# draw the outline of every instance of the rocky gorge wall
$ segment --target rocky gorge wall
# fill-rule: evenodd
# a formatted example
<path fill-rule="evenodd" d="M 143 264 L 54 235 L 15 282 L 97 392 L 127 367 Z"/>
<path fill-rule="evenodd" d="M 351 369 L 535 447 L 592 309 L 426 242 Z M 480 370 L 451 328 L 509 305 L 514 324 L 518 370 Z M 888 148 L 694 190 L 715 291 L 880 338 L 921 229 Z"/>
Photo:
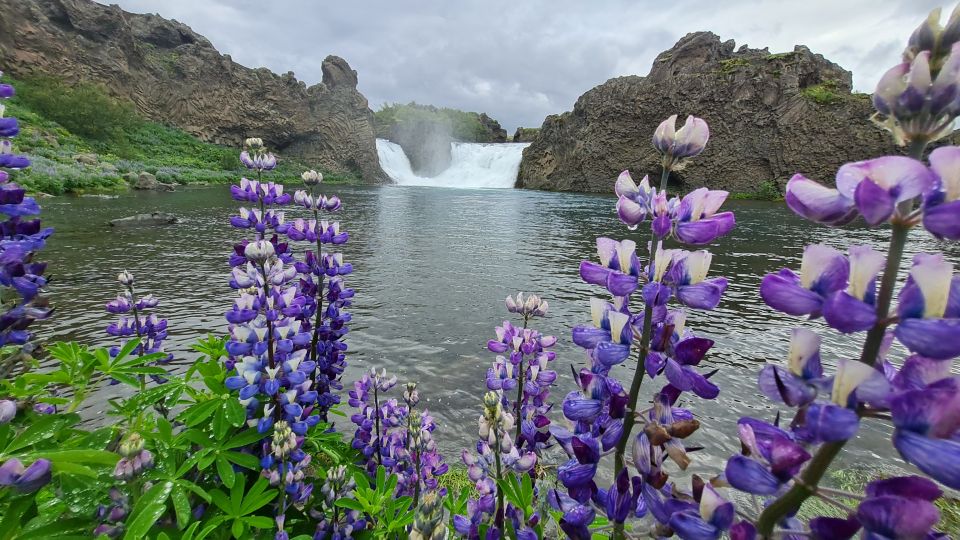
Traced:
<path fill-rule="evenodd" d="M 647 77 L 629 76 L 614 78 L 588 91 L 578 99 L 572 111 L 547 117 L 531 145 L 524 152 L 516 187 L 567 191 L 612 192 L 616 175 L 628 168 L 638 182 L 644 174 L 659 175 L 659 156 L 650 141 L 656 126 L 671 114 L 679 114 L 678 129 L 689 113 L 706 119 L 712 134 L 707 149 L 670 180 L 674 189 L 685 190 L 701 185 L 744 193 L 756 192 L 764 182 L 776 181 L 780 189 L 796 171 L 826 183 L 832 183 L 836 169 L 844 162 L 872 157 L 894 151 L 888 137 L 868 120 L 873 111 L 868 95 L 851 93 L 851 73 L 799 44 L 789 53 L 772 54 L 766 49 L 735 48 L 733 40 L 724 41 L 710 32 L 697 32 L 681 38 L 673 48 L 658 55 Z"/>
<path fill-rule="evenodd" d="M 245 137 L 258 136 L 283 155 L 293 155 L 310 164 L 333 172 L 353 174 L 370 183 L 390 182 L 378 163 L 372 114 L 365 97 L 357 89 L 357 74 L 342 57 L 328 56 L 322 64 L 322 82 L 309 87 L 289 72 L 280 76 L 265 68 L 249 69 L 220 54 L 211 43 L 184 24 L 155 15 L 128 13 L 116 6 L 105 6 L 89 0 L 0 0 L 0 68 L 19 78 L 43 76 L 102 84 L 113 96 L 130 101 L 145 117 L 181 128 L 208 142 L 238 146 Z"/>

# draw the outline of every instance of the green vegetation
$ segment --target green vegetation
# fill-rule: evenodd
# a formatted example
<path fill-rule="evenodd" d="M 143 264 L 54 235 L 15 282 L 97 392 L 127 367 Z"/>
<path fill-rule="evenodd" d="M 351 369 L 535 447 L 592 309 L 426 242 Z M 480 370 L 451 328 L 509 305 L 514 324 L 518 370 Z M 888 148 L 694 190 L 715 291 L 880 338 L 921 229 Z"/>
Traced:
<path fill-rule="evenodd" d="M 792 51 L 791 52 L 777 53 L 770 54 L 765 58 L 769 61 L 784 60 L 789 60 L 795 58 L 796 53 Z"/>
<path fill-rule="evenodd" d="M 30 156 L 33 165 L 18 175 L 18 181 L 32 191 L 56 195 L 65 193 L 116 191 L 128 189 L 129 185 L 123 175 L 135 176 L 141 172 L 153 173 L 160 182 L 177 184 L 226 183 L 236 180 L 242 173 L 238 157 L 238 149 L 204 142 L 180 129 L 144 119 L 138 115 L 132 104 L 110 96 L 103 87 L 87 84 L 70 85 L 56 79 L 40 78 L 24 81 L 4 81 L 15 85 L 17 96 L 7 102 L 7 115 L 18 117 L 22 130 L 15 142 L 15 149 Z M 275 178 L 279 181 L 298 178 L 301 171 L 312 167 L 294 160 L 281 158 Z M 356 181 L 356 177 L 331 174 L 323 170 L 326 180 L 336 182 Z"/>
<path fill-rule="evenodd" d="M 521 141 L 529 141 L 535 139 L 539 133 L 540 128 L 533 128 L 521 127 L 517 129 L 520 133 Z"/>
<path fill-rule="evenodd" d="M 826 80 L 820 84 L 806 87 L 801 90 L 801 94 L 808 99 L 818 104 L 825 105 L 830 105 L 838 103 L 844 99 L 845 95 L 839 89 L 839 85 L 836 81 Z"/>
<path fill-rule="evenodd" d="M 774 201 L 778 201 L 783 199 L 783 194 L 779 186 L 775 180 L 767 180 L 760 184 L 755 191 L 749 192 L 731 194 L 730 199 L 735 200 L 751 200 Z"/>
<path fill-rule="evenodd" d="M 376 133 L 378 137 L 389 138 L 390 131 L 400 125 L 434 124 L 449 125 L 451 135 L 454 139 L 465 142 L 490 142 L 490 131 L 480 120 L 480 115 L 475 112 L 467 112 L 449 108 L 440 108 L 428 105 L 423 105 L 412 102 L 408 104 L 384 104 L 375 114 Z"/>
<path fill-rule="evenodd" d="M 750 66 L 750 63 L 746 60 L 742 58 L 734 58 L 726 60 L 720 62 L 721 66 L 719 71 L 723 74 L 730 74 L 742 68 Z"/>

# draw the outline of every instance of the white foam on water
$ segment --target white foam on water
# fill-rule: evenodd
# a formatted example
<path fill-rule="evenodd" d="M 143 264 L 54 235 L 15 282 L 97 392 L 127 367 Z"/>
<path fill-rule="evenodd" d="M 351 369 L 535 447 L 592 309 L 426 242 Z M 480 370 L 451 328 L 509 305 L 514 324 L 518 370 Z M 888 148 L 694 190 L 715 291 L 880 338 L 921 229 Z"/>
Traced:
<path fill-rule="evenodd" d="M 434 177 L 424 177 L 416 175 L 412 170 L 409 160 L 400 146 L 385 139 L 377 139 L 376 144 L 381 168 L 399 185 L 462 188 L 488 188 L 509 189 L 515 186 L 523 151 L 530 143 L 452 143 L 450 167 Z"/>

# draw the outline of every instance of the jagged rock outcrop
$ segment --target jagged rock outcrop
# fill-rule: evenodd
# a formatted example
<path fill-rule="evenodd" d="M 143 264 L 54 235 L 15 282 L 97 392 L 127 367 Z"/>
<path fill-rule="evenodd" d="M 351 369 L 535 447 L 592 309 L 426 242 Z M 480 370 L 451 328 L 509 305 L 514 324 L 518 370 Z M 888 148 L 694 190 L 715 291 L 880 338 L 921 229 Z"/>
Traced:
<path fill-rule="evenodd" d="M 539 133 L 540 129 L 536 128 L 518 127 L 515 132 L 512 138 L 512 142 L 517 143 L 525 143 L 534 141 Z"/>
<path fill-rule="evenodd" d="M 494 119 L 490 117 L 485 113 L 480 113 L 478 117 L 479 122 L 488 133 L 486 140 L 480 142 L 502 143 L 507 141 L 507 131 Z"/>
<path fill-rule="evenodd" d="M 322 66 L 322 83 L 308 87 L 290 72 L 279 76 L 265 68 L 251 69 L 237 64 L 227 55 L 221 55 L 208 40 L 185 25 L 159 16 L 127 13 L 117 6 L 105 6 L 89 0 L 0 0 L 0 66 L 17 77 L 48 75 L 74 82 L 80 80 L 104 85 L 113 96 L 131 101 L 147 117 L 179 127 L 207 141 L 238 146 L 245 137 L 259 136 L 284 155 L 294 155 L 315 166 L 336 172 L 356 174 L 369 182 L 389 181 L 378 162 L 375 144 L 373 115 L 364 96 L 357 91 L 357 75 L 341 57 L 328 56 Z"/>
<path fill-rule="evenodd" d="M 688 190 L 702 185 L 744 193 L 755 192 L 761 183 L 773 180 L 781 187 L 796 171 L 830 184 L 839 164 L 895 151 L 888 136 L 868 121 L 873 109 L 867 95 L 851 93 L 851 73 L 799 44 L 789 53 L 771 54 L 765 49 L 735 48 L 734 40 L 724 41 L 708 31 L 685 35 L 672 49 L 658 55 L 647 77 L 631 76 L 614 78 L 580 96 L 572 111 L 547 117 L 533 144 L 524 150 L 517 187 L 570 191 L 611 192 L 617 174 L 629 168 L 637 181 L 645 174 L 659 175 L 659 157 L 650 141 L 656 126 L 671 114 L 679 114 L 678 129 L 689 113 L 706 119 L 712 136 L 706 150 L 670 179 L 673 190 Z"/>

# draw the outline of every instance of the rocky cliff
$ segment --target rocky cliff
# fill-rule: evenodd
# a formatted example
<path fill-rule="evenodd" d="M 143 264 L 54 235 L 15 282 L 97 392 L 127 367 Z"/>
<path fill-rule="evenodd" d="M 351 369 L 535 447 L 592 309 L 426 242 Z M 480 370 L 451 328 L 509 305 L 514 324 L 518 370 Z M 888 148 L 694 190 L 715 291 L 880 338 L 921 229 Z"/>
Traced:
<path fill-rule="evenodd" d="M 115 97 L 130 100 L 146 117 L 179 127 L 207 141 L 236 146 L 246 137 L 259 136 L 283 154 L 298 156 L 308 163 L 334 172 L 354 174 L 369 182 L 389 181 L 379 165 L 375 144 L 373 115 L 364 96 L 357 91 L 357 73 L 341 58 L 329 55 L 322 64 L 322 83 L 308 87 L 290 72 L 280 76 L 264 68 L 252 69 L 237 64 L 227 55 L 221 55 L 208 40 L 184 24 L 154 15 L 138 15 L 88 0 L 0 0 L 0 67 L 17 77 L 45 75 L 72 81 L 85 81 L 104 85 Z"/>
<path fill-rule="evenodd" d="M 739 48 L 707 31 L 684 36 L 672 49 L 658 55 L 648 76 L 629 76 L 612 79 L 580 96 L 572 111 L 547 117 L 532 144 L 524 152 L 517 185 L 524 188 L 598 192 L 612 192 L 616 176 L 622 169 L 630 169 L 637 181 L 645 174 L 659 174 L 659 158 L 650 141 L 656 126 L 671 114 L 679 114 L 678 129 L 688 113 L 705 118 L 712 134 L 707 149 L 670 180 L 674 190 L 688 190 L 702 185 L 745 193 L 757 191 L 763 182 L 776 181 L 780 188 L 797 171 L 824 182 L 832 182 L 837 167 L 846 161 L 862 159 L 893 151 L 888 137 L 868 120 L 873 111 L 867 95 L 851 93 L 851 74 L 801 45 L 789 53 L 772 54 L 766 49 Z"/>

